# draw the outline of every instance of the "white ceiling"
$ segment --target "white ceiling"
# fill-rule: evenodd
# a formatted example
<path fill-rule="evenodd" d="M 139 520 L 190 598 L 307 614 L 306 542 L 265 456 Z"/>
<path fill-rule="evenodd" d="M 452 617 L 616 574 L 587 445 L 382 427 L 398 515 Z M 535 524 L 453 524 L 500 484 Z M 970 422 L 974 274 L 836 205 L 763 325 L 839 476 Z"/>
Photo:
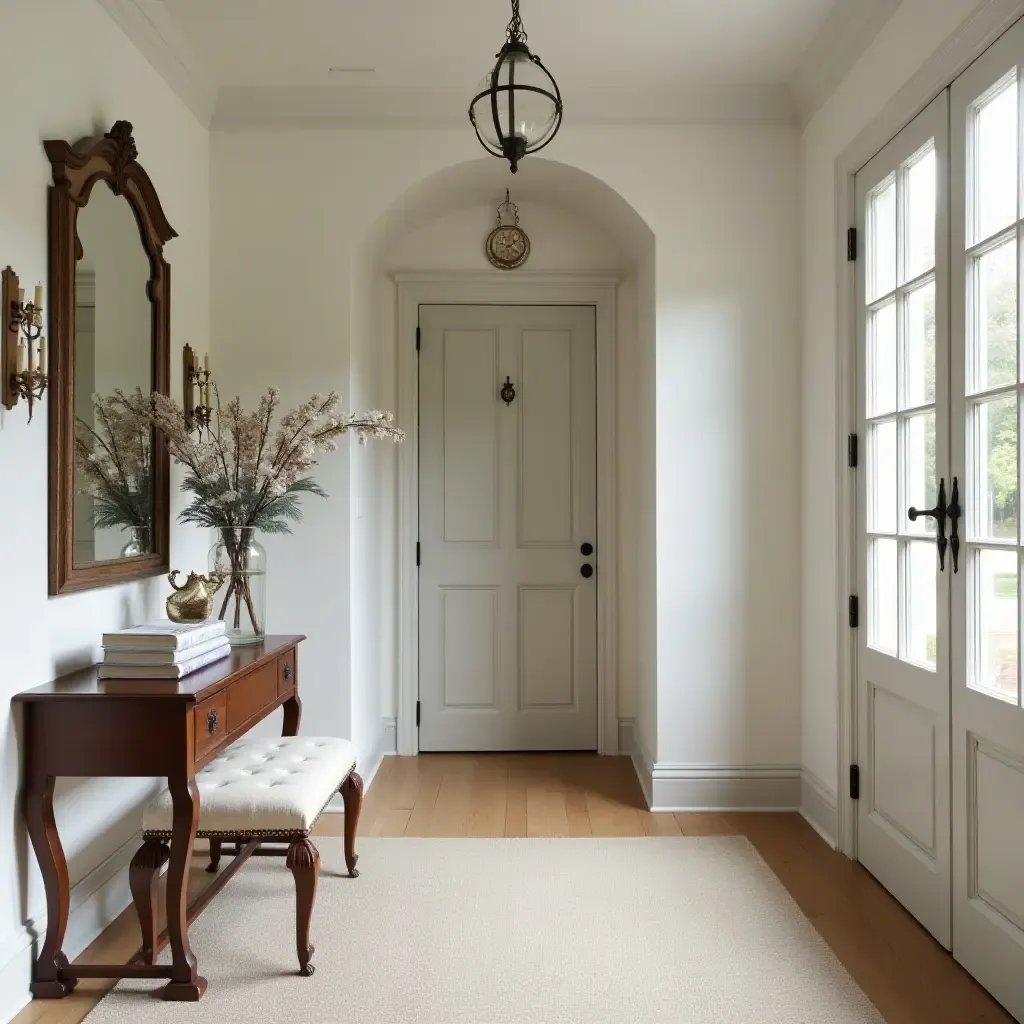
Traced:
<path fill-rule="evenodd" d="M 185 33 L 220 86 L 331 85 L 339 78 L 328 71 L 331 66 L 375 66 L 374 85 L 388 86 L 458 87 L 467 92 L 481 80 L 503 40 L 511 8 L 507 0 L 163 0 L 163 5 Z M 567 95 L 605 84 L 675 89 L 691 83 L 712 84 L 786 85 L 793 76 L 799 59 L 828 15 L 831 0 L 524 0 L 520 8 L 531 46 L 556 74 Z"/>
<path fill-rule="evenodd" d="M 293 121 L 464 120 L 471 92 L 490 68 L 510 15 L 510 0 L 99 0 L 180 94 L 220 124 Z M 791 121 L 812 102 L 805 94 L 817 90 L 840 65 L 851 63 L 850 38 L 863 50 L 900 0 L 522 0 L 522 16 L 531 46 L 557 78 L 568 109 L 583 121 L 750 120 Z M 330 72 L 333 67 L 373 68 L 373 72 Z"/>

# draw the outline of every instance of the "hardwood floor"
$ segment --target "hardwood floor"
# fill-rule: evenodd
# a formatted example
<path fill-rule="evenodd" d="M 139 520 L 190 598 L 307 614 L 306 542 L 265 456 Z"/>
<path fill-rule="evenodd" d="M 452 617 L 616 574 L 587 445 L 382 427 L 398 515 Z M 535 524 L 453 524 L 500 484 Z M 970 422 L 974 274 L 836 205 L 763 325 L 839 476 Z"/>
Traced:
<path fill-rule="evenodd" d="M 992 1024 L 1013 1021 L 863 869 L 830 849 L 797 814 L 653 814 L 647 811 L 629 760 L 580 755 L 442 755 L 387 759 L 367 793 L 360 822 L 360 834 L 378 836 L 515 837 L 567 836 L 744 835 L 751 841 L 889 1024 Z M 72 996 L 57 1002 L 36 1001 L 15 1018 L 15 1024 L 80 1024 L 110 983 L 82 982 Z M 127 959 L 139 945 L 138 927 L 130 908 L 82 954 L 82 961 Z M 322 816 L 316 833 L 341 836 L 343 817 L 333 814 Z M 202 856 L 191 874 L 194 892 L 209 882 Z"/>

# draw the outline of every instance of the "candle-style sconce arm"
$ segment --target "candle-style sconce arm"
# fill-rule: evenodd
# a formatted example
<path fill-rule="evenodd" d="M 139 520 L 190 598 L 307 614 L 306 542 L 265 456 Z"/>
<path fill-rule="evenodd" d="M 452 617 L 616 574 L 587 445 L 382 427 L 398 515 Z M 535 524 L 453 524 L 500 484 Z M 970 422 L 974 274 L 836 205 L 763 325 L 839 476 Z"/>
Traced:
<path fill-rule="evenodd" d="M 25 399 L 28 407 L 28 421 L 32 420 L 35 403 L 43 397 L 48 385 L 46 345 L 43 333 L 42 287 L 37 285 L 33 302 L 25 303 L 18 277 L 10 266 L 2 270 L 2 335 L 0 339 L 0 389 L 3 405 L 8 409 L 13 409 L 20 399 Z"/>
<path fill-rule="evenodd" d="M 211 373 L 207 356 L 201 368 L 196 352 L 187 343 L 183 349 L 183 410 L 186 423 L 189 429 L 199 431 L 208 430 L 212 421 L 212 408 L 210 400 Z"/>

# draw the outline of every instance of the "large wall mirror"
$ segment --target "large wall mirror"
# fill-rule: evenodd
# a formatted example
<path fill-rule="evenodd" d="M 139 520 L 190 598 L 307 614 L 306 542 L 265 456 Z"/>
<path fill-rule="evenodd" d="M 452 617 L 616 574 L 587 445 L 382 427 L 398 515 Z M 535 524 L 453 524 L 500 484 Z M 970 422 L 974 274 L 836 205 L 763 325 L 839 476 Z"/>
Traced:
<path fill-rule="evenodd" d="M 169 322 L 170 272 L 161 250 L 174 233 L 163 214 L 154 186 L 138 162 L 131 124 L 118 121 L 106 135 L 73 146 L 59 140 L 44 143 L 54 171 L 50 195 L 50 594 L 59 594 L 167 573 L 169 557 L 169 470 L 165 445 L 150 429 L 141 429 L 135 409 L 153 389 L 169 394 Z"/>

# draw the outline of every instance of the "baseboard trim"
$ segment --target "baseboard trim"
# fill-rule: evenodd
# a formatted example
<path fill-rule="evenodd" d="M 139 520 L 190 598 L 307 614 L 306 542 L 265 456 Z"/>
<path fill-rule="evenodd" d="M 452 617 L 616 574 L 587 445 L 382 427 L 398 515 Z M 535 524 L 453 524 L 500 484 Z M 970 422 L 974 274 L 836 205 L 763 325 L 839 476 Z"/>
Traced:
<path fill-rule="evenodd" d="M 111 924 L 132 903 L 128 879 L 128 866 L 141 842 L 141 831 L 131 837 L 71 888 L 69 922 L 63 949 L 71 961 L 75 958 Z M 31 999 L 29 987 L 36 942 L 45 933 L 46 917 L 44 913 L 13 933 L 0 947 L 0 1021 L 10 1021 Z"/>
<path fill-rule="evenodd" d="M 651 809 L 657 811 L 795 811 L 800 803 L 800 770 L 798 766 L 782 765 L 739 765 L 685 764 L 660 762 L 654 764 L 651 773 Z"/>
<path fill-rule="evenodd" d="M 393 755 L 397 754 L 397 719 L 394 717 L 387 717 L 383 719 L 384 726 L 383 731 L 383 742 L 382 751 L 384 756 Z"/>
<path fill-rule="evenodd" d="M 383 762 L 384 757 L 395 753 L 394 747 L 396 732 L 396 720 L 392 718 L 384 718 L 373 751 L 359 763 L 357 767 L 364 784 L 364 793 L 370 787 Z M 337 793 L 325 809 L 323 813 L 344 813 L 343 799 Z"/>
<path fill-rule="evenodd" d="M 799 813 L 832 849 L 838 849 L 838 795 L 810 770 L 802 768 L 800 779 L 801 787 Z"/>
<path fill-rule="evenodd" d="M 619 751 L 621 755 L 629 756 L 648 806 L 652 806 L 652 790 L 651 785 L 653 760 L 637 729 L 634 718 L 620 718 L 618 729 Z"/>

